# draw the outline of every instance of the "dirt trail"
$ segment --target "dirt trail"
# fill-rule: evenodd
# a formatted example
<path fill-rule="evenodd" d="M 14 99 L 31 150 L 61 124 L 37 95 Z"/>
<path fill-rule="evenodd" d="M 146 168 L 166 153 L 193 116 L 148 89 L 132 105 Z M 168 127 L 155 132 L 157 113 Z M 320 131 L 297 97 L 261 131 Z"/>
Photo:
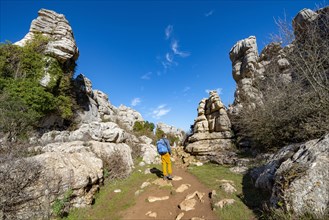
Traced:
<path fill-rule="evenodd" d="M 176 177 L 181 177 L 181 180 L 163 180 L 160 178 L 155 181 L 151 181 L 149 186 L 145 187 L 141 193 L 136 196 L 136 204 L 132 207 L 122 213 L 123 219 L 176 219 L 178 215 L 183 215 L 182 219 L 208 219 L 206 220 L 214 219 L 218 219 L 213 211 L 212 212 L 209 196 L 211 190 L 199 182 L 196 177 L 188 173 L 185 168 L 178 166 L 173 166 L 173 175 Z M 186 196 L 197 191 L 204 195 L 201 200 L 196 194 L 192 199 L 195 205 L 193 210 L 185 211 L 181 210 L 179 206 L 186 198 Z M 150 196 L 157 197 L 164 197 L 169 196 L 169 199 L 160 201 L 150 202 L 148 200 Z M 182 192 L 175 192 L 182 184 L 190 184 L 189 188 Z M 172 183 L 172 187 L 164 185 Z M 165 186 L 158 186 L 163 185 Z"/>

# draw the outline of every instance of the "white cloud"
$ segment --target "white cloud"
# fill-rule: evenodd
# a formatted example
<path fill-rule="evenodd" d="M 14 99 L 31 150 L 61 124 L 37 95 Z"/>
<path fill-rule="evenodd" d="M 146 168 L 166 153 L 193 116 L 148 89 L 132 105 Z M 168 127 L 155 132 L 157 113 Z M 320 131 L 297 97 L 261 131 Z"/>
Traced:
<path fill-rule="evenodd" d="M 222 90 L 224 90 L 222 88 L 218 88 L 216 89 L 206 89 L 205 92 L 209 94 L 210 91 L 217 91 L 218 95 L 222 94 Z"/>
<path fill-rule="evenodd" d="M 208 17 L 212 15 L 213 15 L 214 11 L 215 10 L 212 10 L 206 13 L 205 14 L 206 17 Z"/>
<path fill-rule="evenodd" d="M 189 86 L 187 86 L 183 89 L 183 93 L 185 93 L 191 89 Z"/>
<path fill-rule="evenodd" d="M 131 102 L 131 106 L 136 106 L 141 103 L 141 99 L 139 98 L 134 98 Z"/>
<path fill-rule="evenodd" d="M 166 53 L 166 57 L 165 55 L 167 61 L 170 63 L 174 62 L 173 61 L 173 57 L 174 58 L 172 54 L 168 53 Z"/>
<path fill-rule="evenodd" d="M 188 52 L 184 52 L 179 50 L 179 48 L 178 41 L 174 39 L 171 44 L 171 48 L 175 55 L 177 55 L 181 57 L 186 57 L 190 56 L 190 53 Z"/>
<path fill-rule="evenodd" d="M 164 103 L 163 105 L 159 105 L 156 109 L 152 111 L 151 116 L 152 114 L 152 118 L 156 119 L 160 119 L 163 116 L 169 113 L 171 110 L 170 108 L 166 108 L 166 106 Z"/>
<path fill-rule="evenodd" d="M 149 72 L 145 74 L 141 77 L 141 79 L 145 80 L 149 80 L 152 78 L 150 77 L 152 74 L 152 72 Z"/>
<path fill-rule="evenodd" d="M 171 37 L 173 30 L 173 26 L 172 25 L 168 25 L 165 30 L 166 39 L 169 39 Z"/>

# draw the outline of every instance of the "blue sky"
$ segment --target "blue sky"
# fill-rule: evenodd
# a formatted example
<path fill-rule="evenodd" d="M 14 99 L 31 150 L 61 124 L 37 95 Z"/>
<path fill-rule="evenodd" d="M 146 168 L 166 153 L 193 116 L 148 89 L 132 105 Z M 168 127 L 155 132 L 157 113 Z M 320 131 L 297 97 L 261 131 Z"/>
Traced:
<path fill-rule="evenodd" d="M 235 83 L 232 77 L 230 60 L 228 55 L 231 48 L 237 41 L 248 37 L 252 35 L 256 36 L 259 52 L 270 40 L 270 34 L 276 33 L 277 29 L 274 20 L 285 15 L 289 21 L 303 8 L 315 9 L 317 4 L 321 6 L 328 5 L 326 1 L 296 0 L 277 0 L 268 1 L 264 0 L 198 1 L 154 1 L 66 0 L 1 0 L 0 31 L 0 42 L 7 40 L 15 42 L 23 38 L 28 31 L 32 20 L 36 18 L 39 9 L 44 8 L 52 10 L 65 15 L 73 29 L 74 34 L 80 53 L 76 75 L 82 73 L 92 81 L 94 89 L 98 89 L 108 94 L 110 102 L 116 106 L 123 104 L 133 108 L 140 112 L 144 119 L 154 123 L 161 122 L 172 125 L 187 131 L 197 115 L 197 108 L 201 98 L 208 98 L 207 90 L 218 90 L 223 103 L 227 106 L 232 103 L 234 99 Z"/>

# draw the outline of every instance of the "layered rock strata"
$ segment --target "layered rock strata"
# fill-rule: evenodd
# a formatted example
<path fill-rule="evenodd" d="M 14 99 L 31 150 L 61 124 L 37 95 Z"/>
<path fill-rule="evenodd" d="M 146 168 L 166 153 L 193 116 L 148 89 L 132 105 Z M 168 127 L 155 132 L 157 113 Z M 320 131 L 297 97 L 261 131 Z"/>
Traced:
<path fill-rule="evenodd" d="M 34 37 L 35 34 L 41 34 L 45 36 L 49 37 L 50 40 L 46 46 L 45 53 L 57 58 L 62 64 L 70 60 L 76 61 L 79 55 L 79 51 L 75 41 L 71 26 L 63 14 L 59 14 L 53 11 L 45 9 L 41 9 L 38 13 L 38 17 L 32 21 L 29 31 L 23 39 L 15 43 L 16 45 L 23 46 Z"/>
<path fill-rule="evenodd" d="M 185 149 L 188 152 L 194 155 L 202 156 L 217 155 L 222 155 L 226 152 L 232 150 L 232 139 L 231 124 L 229 119 L 225 108 L 218 95 L 216 91 L 212 91 L 208 94 L 211 96 L 207 99 L 202 99 L 199 104 L 197 111 L 198 111 L 198 116 L 195 120 L 194 125 L 194 131 L 193 135 L 188 138 L 188 144 Z"/>

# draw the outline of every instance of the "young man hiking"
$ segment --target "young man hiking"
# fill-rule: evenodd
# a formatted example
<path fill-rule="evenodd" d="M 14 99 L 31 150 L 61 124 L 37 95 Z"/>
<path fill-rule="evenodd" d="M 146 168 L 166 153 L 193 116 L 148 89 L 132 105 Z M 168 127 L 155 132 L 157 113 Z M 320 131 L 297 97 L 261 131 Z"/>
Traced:
<path fill-rule="evenodd" d="M 172 169 L 170 156 L 171 154 L 171 150 L 169 142 L 166 135 L 164 134 L 163 133 L 161 140 L 160 138 L 157 142 L 157 148 L 158 152 L 161 156 L 162 165 L 163 175 L 163 179 L 166 180 L 172 180 Z"/>

